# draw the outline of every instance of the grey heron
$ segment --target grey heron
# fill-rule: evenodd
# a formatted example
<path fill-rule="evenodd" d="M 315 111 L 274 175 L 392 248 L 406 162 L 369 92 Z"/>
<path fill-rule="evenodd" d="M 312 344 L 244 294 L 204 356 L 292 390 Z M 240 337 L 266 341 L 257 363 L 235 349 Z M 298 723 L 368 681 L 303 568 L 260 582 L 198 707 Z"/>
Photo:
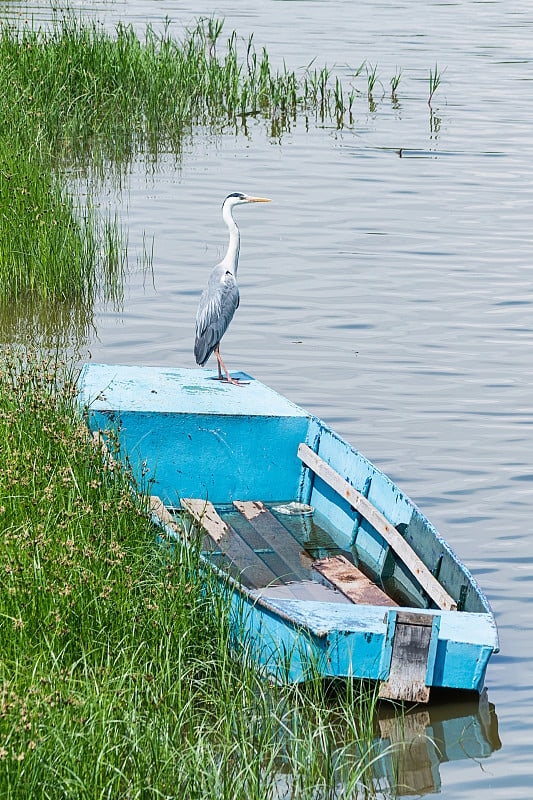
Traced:
<path fill-rule="evenodd" d="M 214 351 L 218 364 L 218 379 L 239 386 L 239 381 L 231 377 L 220 355 L 220 342 L 230 323 L 239 304 L 239 290 L 237 282 L 237 275 L 240 241 L 240 234 L 232 212 L 236 206 L 249 203 L 270 202 L 268 198 L 249 196 L 238 191 L 226 196 L 222 206 L 222 215 L 229 231 L 229 245 L 225 256 L 220 263 L 215 266 L 211 273 L 206 287 L 201 296 L 196 317 L 196 334 L 194 352 L 197 364 L 203 367 Z M 226 377 L 222 376 L 222 369 Z"/>

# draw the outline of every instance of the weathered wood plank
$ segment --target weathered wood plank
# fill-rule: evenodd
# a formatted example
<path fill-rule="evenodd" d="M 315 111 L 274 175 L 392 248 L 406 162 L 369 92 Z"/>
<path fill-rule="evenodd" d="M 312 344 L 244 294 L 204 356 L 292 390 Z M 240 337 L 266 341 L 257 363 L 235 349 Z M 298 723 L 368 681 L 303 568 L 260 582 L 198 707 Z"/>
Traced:
<path fill-rule="evenodd" d="M 331 584 L 355 604 L 362 604 L 388 606 L 398 605 L 345 557 L 341 555 L 316 560 L 312 566 Z"/>
<path fill-rule="evenodd" d="M 401 610 L 397 612 L 397 624 L 417 625 L 432 628 L 433 616 L 430 614 L 422 614 L 415 612 Z"/>
<path fill-rule="evenodd" d="M 179 533 L 179 527 L 173 517 L 159 497 L 153 494 L 149 499 L 150 508 L 152 512 L 163 524 L 167 526 L 176 533 Z"/>
<path fill-rule="evenodd" d="M 211 502 L 202 499 L 184 498 L 181 501 L 181 506 L 199 523 L 217 545 L 229 534 L 230 530 L 229 526 L 221 519 Z"/>
<path fill-rule="evenodd" d="M 258 542 L 262 542 L 264 547 L 271 547 L 276 557 L 275 563 L 278 574 L 286 581 L 297 581 L 304 580 L 309 578 L 308 568 L 304 567 L 301 558 L 302 547 L 299 543 L 265 506 L 261 501 L 233 501 L 234 506 L 254 530 Z"/>
<path fill-rule="evenodd" d="M 182 507 L 195 519 L 211 538 L 218 548 L 218 554 L 223 558 L 218 560 L 223 569 L 224 558 L 228 560 L 232 566 L 238 569 L 240 578 L 245 585 L 252 588 L 259 588 L 280 583 L 279 577 L 275 574 L 233 528 L 223 521 L 211 502 L 201 499 L 188 498 L 180 500 Z"/>
<path fill-rule="evenodd" d="M 175 533 L 177 537 L 183 537 L 183 531 L 161 499 L 157 495 L 152 495 L 149 499 L 150 510 L 166 527 L 171 529 Z M 213 549 L 214 544 L 212 539 L 208 535 L 204 533 L 203 538 L 202 547 L 204 551 L 209 551 Z M 235 570 L 233 573 L 235 577 Z"/>
<path fill-rule="evenodd" d="M 429 615 L 418 615 L 411 613 L 397 616 L 392 647 L 392 653 L 389 678 L 380 685 L 379 697 L 395 700 L 401 700 L 426 703 L 429 701 L 430 687 L 426 686 L 426 678 L 429 650 L 431 641 L 433 617 Z"/>
<path fill-rule="evenodd" d="M 301 443 L 298 449 L 298 455 L 302 462 L 339 494 L 347 500 L 353 508 L 363 516 L 385 540 L 407 567 L 422 587 L 440 609 L 454 610 L 457 608 L 457 603 L 446 591 L 435 578 L 423 562 L 398 531 L 372 503 L 346 481 L 329 465 L 305 444 Z"/>

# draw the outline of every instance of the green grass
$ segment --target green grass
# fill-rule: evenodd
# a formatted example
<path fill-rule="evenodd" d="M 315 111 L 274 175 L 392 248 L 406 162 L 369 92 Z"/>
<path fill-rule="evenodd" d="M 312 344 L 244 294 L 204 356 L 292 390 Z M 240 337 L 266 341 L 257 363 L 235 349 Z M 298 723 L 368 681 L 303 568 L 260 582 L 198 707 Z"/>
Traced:
<path fill-rule="evenodd" d="M 0 261 L 1 291 L 0 304 L 6 305 L 34 298 L 58 301 L 67 299 L 76 304 L 90 305 L 97 294 L 120 295 L 126 250 L 118 227 L 114 221 L 103 219 L 93 212 L 90 202 L 83 208 L 73 200 L 61 184 L 61 178 L 34 143 L 21 141 L 15 144 L 10 136 L 0 139 Z"/>
<path fill-rule="evenodd" d="M 429 95 L 428 104 L 431 108 L 431 103 L 434 94 L 438 88 L 442 80 L 443 73 L 439 71 L 437 62 L 435 64 L 435 69 L 430 69 L 429 78 Z"/>
<path fill-rule="evenodd" d="M 392 100 L 396 100 L 397 96 L 397 91 L 401 78 L 402 73 L 400 69 L 399 71 L 394 74 L 390 79 L 391 93 Z"/>
<path fill-rule="evenodd" d="M 157 531 L 130 491 L 131 476 L 104 460 L 73 408 L 73 387 L 58 362 L 4 349 L 0 358 L 0 446 L 3 465 L 0 477 L 0 796 L 10 798 L 170 797 L 268 799 L 280 796 L 284 785 L 297 798 L 333 797 L 341 784 L 345 797 L 372 796 L 372 776 L 378 754 L 374 739 L 375 693 L 344 682 L 333 694 L 318 680 L 311 680 L 305 688 L 272 686 L 235 652 L 223 589 L 210 573 L 202 574 L 193 531 L 190 547 L 156 541 Z"/>
<path fill-rule="evenodd" d="M 366 68 L 367 80 L 367 92 L 368 98 L 372 98 L 377 79 L 377 65 L 368 64 Z"/>

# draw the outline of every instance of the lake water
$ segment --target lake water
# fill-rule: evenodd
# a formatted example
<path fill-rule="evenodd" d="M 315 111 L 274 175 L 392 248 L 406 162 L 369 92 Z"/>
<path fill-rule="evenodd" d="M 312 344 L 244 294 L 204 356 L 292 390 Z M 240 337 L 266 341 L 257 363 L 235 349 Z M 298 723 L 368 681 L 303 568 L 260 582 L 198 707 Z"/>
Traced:
<path fill-rule="evenodd" d="M 87 350 L 95 361 L 195 366 L 192 351 L 196 305 L 209 271 L 225 252 L 227 234 L 220 215 L 221 201 L 234 190 L 271 197 L 274 203 L 237 210 L 242 237 L 240 269 L 241 305 L 223 342 L 222 355 L 230 368 L 244 370 L 321 416 L 386 472 L 417 502 L 479 579 L 493 606 L 501 635 L 501 653 L 493 658 L 486 678 L 490 702 L 495 704 L 502 746 L 487 759 L 465 746 L 462 761 L 455 757 L 440 765 L 440 790 L 443 798 L 531 798 L 533 774 L 533 97 L 533 7 L 526 1 L 456 2 L 263 0 L 255 4 L 232 0 L 225 4 L 130 1 L 79 6 L 111 25 L 119 19 L 131 21 L 141 33 L 148 20 L 161 27 L 166 14 L 177 36 L 200 15 L 224 15 L 226 32 L 253 33 L 257 48 L 265 45 L 273 62 L 294 67 L 327 63 L 347 80 L 364 59 L 376 67 L 381 83 L 374 92 L 375 107 L 366 98 L 364 73 L 354 82 L 361 90 L 350 131 L 299 122 L 280 140 L 272 140 L 263 122 L 253 123 L 247 137 L 230 132 L 216 139 L 202 131 L 186 146 L 181 163 L 164 155 L 154 169 L 136 161 L 120 193 L 111 187 L 101 202 L 118 210 L 129 234 L 131 265 L 122 311 L 100 306 Z M 154 241 L 153 275 L 146 275 L 135 262 L 144 237 Z M 427 104 L 429 71 L 437 63 L 444 74 L 430 110 Z M 396 103 L 391 102 L 389 79 L 402 68 Z M 447 714 L 458 722 L 458 745 L 465 706 Z M 50 11 L 29 5 L 21 13 L 45 17 Z M 20 6 L 8 4 L 2 12 L 17 16 Z"/>

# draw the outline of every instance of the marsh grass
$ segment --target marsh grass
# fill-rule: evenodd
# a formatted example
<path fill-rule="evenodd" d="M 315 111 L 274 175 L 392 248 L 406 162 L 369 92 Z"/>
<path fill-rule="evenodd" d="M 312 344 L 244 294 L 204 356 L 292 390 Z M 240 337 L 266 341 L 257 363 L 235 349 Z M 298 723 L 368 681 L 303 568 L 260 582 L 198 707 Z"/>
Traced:
<path fill-rule="evenodd" d="M 437 62 L 435 64 L 435 69 L 430 69 L 429 76 L 429 93 L 428 104 L 431 108 L 431 104 L 434 94 L 440 85 L 442 78 L 443 73 L 439 71 Z"/>
<path fill-rule="evenodd" d="M 377 80 L 377 65 L 368 64 L 366 67 L 367 83 L 367 95 L 369 99 L 372 99 Z"/>
<path fill-rule="evenodd" d="M 401 79 L 402 71 L 398 70 L 390 79 L 391 93 L 392 100 L 396 100 L 397 96 L 397 90 Z"/>
<path fill-rule="evenodd" d="M 0 479 L 0 795 L 13 798 L 176 797 L 199 798 L 372 797 L 374 767 L 379 757 L 374 734 L 376 693 L 345 682 L 334 690 L 312 678 L 304 688 L 271 685 L 243 659 L 236 657 L 224 585 L 202 568 L 193 530 L 188 547 L 163 539 L 130 489 L 132 476 L 111 463 L 89 437 L 73 406 L 73 384 L 57 359 L 4 350 L 0 358 L 0 445 L 3 464 Z"/>
<path fill-rule="evenodd" d="M 170 36 L 167 29 L 157 35 L 149 25 L 142 41 L 130 26 L 119 24 L 112 35 L 98 25 L 67 16 L 54 22 L 49 30 L 35 30 L 28 26 L 14 29 L 5 24 L 0 31 L 0 79 L 5 90 L 3 112 L 6 120 L 19 130 L 22 119 L 38 147 L 60 163 L 75 163 L 88 157 L 95 163 L 126 163 L 140 150 L 156 153 L 163 149 L 180 153 L 182 139 L 199 126 L 219 131 L 244 128 L 249 117 L 261 118 L 283 130 L 288 130 L 300 111 L 312 112 L 321 120 L 342 116 L 353 104 L 355 93 L 344 90 L 338 77 L 333 84 L 330 68 L 307 69 L 302 77 L 285 65 L 279 69 L 272 68 L 266 48 L 257 51 L 251 35 L 247 41 L 240 40 L 235 31 L 223 39 L 223 22 L 214 18 L 202 19 L 178 41 Z M 376 67 L 369 71 L 375 84 Z"/>
<path fill-rule="evenodd" d="M 121 231 L 115 219 L 96 215 L 89 200 L 84 207 L 72 199 L 61 184 L 61 179 L 33 148 L 12 150 L 9 141 L 0 141 L 0 252 L 1 304 L 38 298 L 42 300 L 67 301 L 90 306 L 98 295 L 116 300 L 120 297 L 127 252 Z"/>

